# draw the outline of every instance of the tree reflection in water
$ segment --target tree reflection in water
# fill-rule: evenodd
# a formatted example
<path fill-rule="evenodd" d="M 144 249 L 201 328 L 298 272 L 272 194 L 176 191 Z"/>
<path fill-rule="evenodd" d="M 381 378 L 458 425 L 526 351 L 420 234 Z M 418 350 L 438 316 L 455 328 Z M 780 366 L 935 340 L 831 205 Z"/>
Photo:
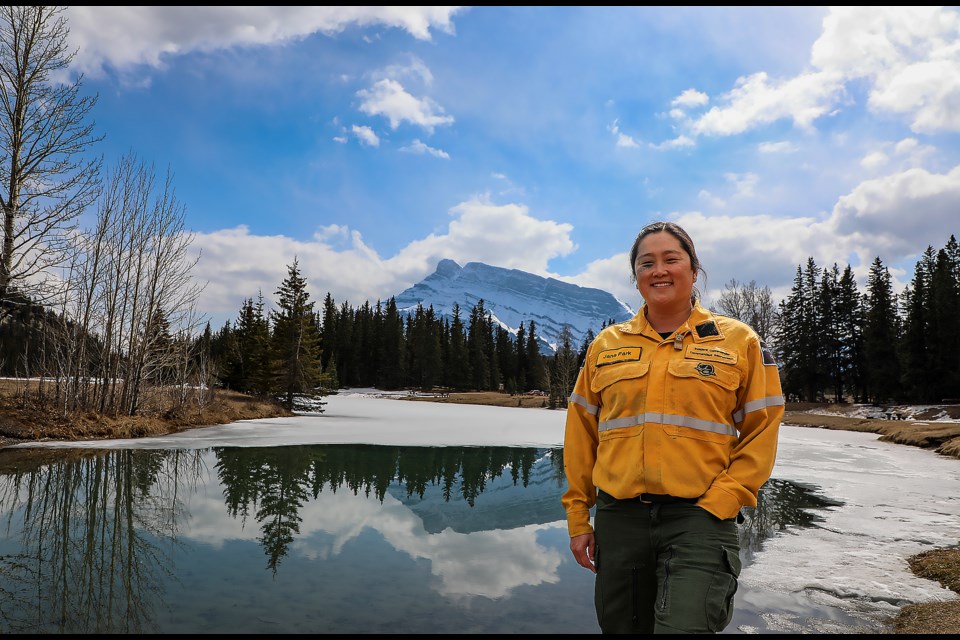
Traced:
<path fill-rule="evenodd" d="M 489 481 L 509 471 L 514 484 L 526 487 L 534 461 L 544 453 L 539 449 L 511 447 L 393 447 L 373 445 L 309 445 L 271 448 L 224 448 L 216 450 L 217 468 L 229 514 L 246 520 L 252 509 L 263 534 L 259 539 L 268 557 L 268 567 L 275 572 L 299 530 L 300 522 L 299 511 L 311 497 L 315 499 L 325 487 L 334 493 L 344 489 L 383 501 L 390 486 L 396 483 L 405 487 L 407 497 L 416 495 L 422 498 L 428 487 L 442 486 L 444 500 L 449 501 L 455 488 L 472 508 Z M 556 477 L 558 489 L 563 483 L 562 458 Z"/>
<path fill-rule="evenodd" d="M 155 591 L 161 575 L 169 575 L 170 565 L 167 545 L 176 544 L 182 513 L 179 494 L 197 481 L 202 467 L 200 451 L 120 451 L 71 453 L 54 463 L 41 464 L 27 470 L 19 468 L 0 476 L 0 508 L 6 516 L 8 530 L 20 526 L 21 547 L 17 553 L 0 556 L 0 613 L 3 633 L 150 633 L 154 615 Z"/>
<path fill-rule="evenodd" d="M 559 498 L 565 487 L 562 450 L 513 447 L 403 447 L 368 445 L 312 445 L 260 448 L 221 448 L 210 450 L 88 450 L 50 453 L 39 462 L 25 450 L 0 452 L 0 514 L 5 515 L 6 529 L 0 536 L 0 633 L 149 633 L 164 628 L 163 612 L 157 612 L 167 590 L 184 569 L 175 566 L 181 537 L 190 538 L 189 495 L 206 483 L 220 481 L 227 516 L 246 524 L 251 518 L 260 527 L 257 541 L 267 556 L 267 568 L 275 574 L 300 532 L 304 508 L 322 493 L 347 491 L 383 502 L 389 492 L 418 514 L 419 504 L 456 501 L 458 505 L 420 516 L 443 520 L 439 524 L 423 522 L 428 535 L 433 527 L 497 529 L 563 520 Z M 773 479 L 762 487 L 757 509 L 745 509 L 741 529 L 742 555 L 748 561 L 768 536 L 789 527 L 811 526 L 819 519 L 814 510 L 840 504 L 814 495 L 815 488 Z M 494 480 L 519 488 L 496 512 L 477 514 L 482 518 L 455 522 L 464 509 L 476 512 L 482 494 Z M 535 469 L 539 469 L 537 492 L 527 488 Z M 212 457 L 216 480 L 208 479 Z"/>
<path fill-rule="evenodd" d="M 743 509 L 744 521 L 739 527 L 741 551 L 741 556 L 746 564 L 762 546 L 763 541 L 778 532 L 791 527 L 810 527 L 824 519 L 816 511 L 836 506 L 842 506 L 842 502 L 826 498 L 816 494 L 817 487 L 805 486 L 792 482 L 771 478 L 762 486 L 758 496 L 758 503 L 755 509 Z"/>

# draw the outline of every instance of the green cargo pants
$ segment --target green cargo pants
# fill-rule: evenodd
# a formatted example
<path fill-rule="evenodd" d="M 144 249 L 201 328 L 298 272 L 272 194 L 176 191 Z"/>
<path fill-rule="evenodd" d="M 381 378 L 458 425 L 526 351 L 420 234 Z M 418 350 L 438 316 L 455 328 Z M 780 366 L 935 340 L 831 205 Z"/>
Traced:
<path fill-rule="evenodd" d="M 598 496 L 594 523 L 596 547 L 596 564 L 595 605 L 602 633 L 715 633 L 724 629 L 731 620 L 741 565 L 739 554 L 739 537 L 736 519 L 721 520 L 692 503 L 647 504 L 638 500 L 617 500 L 601 491 Z"/>

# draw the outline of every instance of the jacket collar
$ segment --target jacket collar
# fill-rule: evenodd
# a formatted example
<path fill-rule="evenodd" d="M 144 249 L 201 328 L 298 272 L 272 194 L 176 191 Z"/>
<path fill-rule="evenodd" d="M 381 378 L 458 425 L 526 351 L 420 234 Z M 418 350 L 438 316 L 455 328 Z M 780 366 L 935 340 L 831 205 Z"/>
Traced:
<path fill-rule="evenodd" d="M 691 336 L 695 342 L 723 339 L 723 334 L 715 315 L 700 305 L 698 300 L 694 306 L 689 317 L 677 330 Z M 653 328 L 649 323 L 646 316 L 647 305 L 643 305 L 632 319 L 617 325 L 618 330 L 623 333 L 643 335 L 659 341 L 664 340 Z"/>

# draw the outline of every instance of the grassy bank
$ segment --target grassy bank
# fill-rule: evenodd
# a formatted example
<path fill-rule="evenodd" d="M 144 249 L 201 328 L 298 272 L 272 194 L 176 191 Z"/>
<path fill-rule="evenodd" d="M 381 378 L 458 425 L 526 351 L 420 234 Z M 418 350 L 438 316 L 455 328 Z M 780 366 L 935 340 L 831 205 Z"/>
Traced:
<path fill-rule="evenodd" d="M 279 403 L 270 399 L 257 398 L 229 390 L 213 390 L 202 397 L 193 395 L 176 411 L 157 406 L 148 406 L 141 414 L 134 416 L 113 416 L 90 411 L 64 412 L 40 402 L 32 395 L 25 395 L 12 381 L 0 381 L 0 447 L 18 442 L 40 440 L 88 440 L 143 437 L 173 433 L 189 428 L 231 423 L 240 420 L 294 415 Z"/>

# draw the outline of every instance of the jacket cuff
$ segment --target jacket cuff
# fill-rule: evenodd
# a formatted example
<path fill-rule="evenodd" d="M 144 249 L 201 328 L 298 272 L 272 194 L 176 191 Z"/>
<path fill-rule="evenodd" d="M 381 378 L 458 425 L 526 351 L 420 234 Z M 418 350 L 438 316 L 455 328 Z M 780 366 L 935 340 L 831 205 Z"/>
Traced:
<path fill-rule="evenodd" d="M 696 504 L 722 520 L 728 520 L 736 517 L 743 505 L 736 496 L 715 486 L 709 489 L 704 495 L 700 497 Z"/>
<path fill-rule="evenodd" d="M 568 512 L 567 517 L 568 531 L 571 538 L 581 535 L 594 532 L 590 522 L 590 516 L 589 511 L 578 511 L 576 512 Z"/>

